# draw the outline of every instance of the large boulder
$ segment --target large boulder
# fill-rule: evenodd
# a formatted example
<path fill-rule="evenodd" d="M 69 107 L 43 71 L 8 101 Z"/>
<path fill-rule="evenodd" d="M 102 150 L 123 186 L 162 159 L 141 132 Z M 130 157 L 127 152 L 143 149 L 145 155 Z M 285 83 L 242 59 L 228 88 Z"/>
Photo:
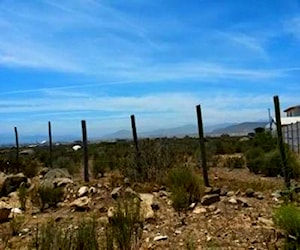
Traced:
<path fill-rule="evenodd" d="M 0 186 L 0 197 L 5 196 L 6 196 L 10 193 L 15 191 L 19 188 L 21 183 L 26 183 L 28 182 L 28 178 L 22 173 L 17 173 L 19 174 L 12 174 L 5 176 L 4 180 Z M 3 176 L 2 177 L 3 179 Z"/>
<path fill-rule="evenodd" d="M 66 183 L 66 179 L 72 180 L 72 177 L 66 169 L 55 168 L 48 171 L 44 176 L 41 182 L 41 187 L 47 187 L 54 188 L 58 186 L 58 182 L 59 184 L 63 179 L 65 184 Z M 71 180 L 70 183 L 72 183 Z"/>

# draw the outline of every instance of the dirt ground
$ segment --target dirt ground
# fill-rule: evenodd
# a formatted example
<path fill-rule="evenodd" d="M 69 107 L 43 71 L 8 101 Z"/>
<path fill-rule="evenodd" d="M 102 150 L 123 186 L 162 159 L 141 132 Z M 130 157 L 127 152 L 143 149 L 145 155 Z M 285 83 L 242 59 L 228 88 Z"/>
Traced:
<path fill-rule="evenodd" d="M 210 168 L 209 173 L 211 186 L 221 188 L 220 201 L 207 206 L 196 204 L 194 208 L 180 214 L 173 209 L 170 202 L 169 194 L 162 188 L 155 185 L 144 187 L 144 191 L 151 192 L 159 206 L 154 218 L 145 222 L 142 239 L 141 249 L 258 249 L 282 249 L 283 237 L 282 233 L 273 225 L 272 216 L 274 209 L 282 202 L 271 194 L 283 188 L 283 178 L 267 178 L 252 174 L 246 169 Z M 75 180 L 74 191 L 83 185 L 96 187 L 97 193 L 92 196 L 92 203 L 90 211 L 80 212 L 74 211 L 69 207 L 67 202 L 54 209 L 47 209 L 43 212 L 39 212 L 31 204 L 24 214 L 25 219 L 17 236 L 9 237 L 10 222 L 0 223 L 0 232 L 1 236 L 0 249 L 27 249 L 27 244 L 34 234 L 38 224 L 45 222 L 51 217 L 58 223 L 64 222 L 71 224 L 78 219 L 92 215 L 103 221 L 107 216 L 107 210 L 112 203 L 111 192 L 115 185 L 122 182 L 122 177 L 116 177 L 108 174 L 106 177 L 91 181 L 87 185 L 79 179 Z M 155 236 L 167 236 L 159 241 L 154 241 Z M 252 196 L 245 193 L 251 189 L 255 192 Z M 143 183 L 132 187 L 143 189 Z"/>

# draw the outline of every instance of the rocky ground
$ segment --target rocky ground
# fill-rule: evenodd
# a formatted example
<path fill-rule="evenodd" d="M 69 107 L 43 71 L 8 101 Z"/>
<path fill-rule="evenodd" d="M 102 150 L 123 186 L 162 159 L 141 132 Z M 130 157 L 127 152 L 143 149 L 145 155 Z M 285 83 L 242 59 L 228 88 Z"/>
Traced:
<path fill-rule="evenodd" d="M 66 222 L 70 225 L 80 218 L 94 215 L 97 220 L 105 224 L 108 220 L 115 200 L 124 193 L 133 193 L 141 198 L 145 219 L 141 249 L 282 249 L 283 235 L 274 225 L 272 219 L 272 211 L 282 202 L 277 191 L 283 188 L 283 178 L 265 178 L 251 173 L 246 169 L 210 168 L 210 180 L 212 188 L 207 188 L 201 202 L 192 205 L 188 211 L 180 213 L 176 212 L 171 205 L 170 194 L 166 188 L 155 185 L 149 185 L 137 183 L 132 183 L 117 173 L 106 174 L 103 178 L 84 183 L 79 176 L 73 178 L 63 171 L 52 173 L 46 170 L 42 171 L 40 176 L 34 177 L 26 184 L 32 193 L 40 185 L 56 185 L 65 187 L 65 200 L 59 203 L 56 208 L 46 208 L 42 213 L 37 204 L 28 199 L 26 206 L 26 211 L 21 211 L 17 193 L 12 191 L 12 186 L 24 181 L 24 177 L 19 175 L 17 180 L 7 181 L 8 177 L 0 173 L 0 187 L 1 191 L 0 206 L 0 249 L 27 249 L 27 244 L 35 233 L 37 225 L 45 222 L 52 217 L 56 223 Z M 10 230 L 12 217 L 20 215 L 24 218 L 16 235 L 12 236 Z M 6 221 L 5 216 L 10 216 Z"/>

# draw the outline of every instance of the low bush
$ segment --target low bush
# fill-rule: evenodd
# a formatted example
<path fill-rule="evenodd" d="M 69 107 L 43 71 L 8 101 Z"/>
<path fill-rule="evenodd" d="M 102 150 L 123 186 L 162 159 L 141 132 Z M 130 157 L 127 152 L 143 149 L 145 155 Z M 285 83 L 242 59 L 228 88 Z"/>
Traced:
<path fill-rule="evenodd" d="M 134 180 L 140 181 L 155 182 L 161 184 L 164 179 L 168 169 L 175 164 L 177 159 L 174 154 L 174 150 L 172 150 L 170 145 L 167 141 L 161 140 L 154 140 L 146 139 L 141 141 L 140 146 L 140 153 L 137 155 L 132 149 L 131 153 L 127 156 L 127 163 L 123 170 L 124 174 Z"/>
<path fill-rule="evenodd" d="M 42 225 L 37 227 L 36 233 L 29 244 L 30 249 L 43 250 L 50 250 L 54 249 L 67 250 L 95 250 L 99 249 L 99 245 L 97 237 L 97 223 L 94 217 L 80 221 L 76 226 L 70 226 L 67 228 L 65 228 L 52 220 L 52 219 Z"/>
<path fill-rule="evenodd" d="M 291 204 L 287 204 L 283 205 L 275 211 L 274 216 L 274 220 L 276 225 L 283 229 L 286 235 L 286 240 L 285 249 L 299 249 L 300 247 L 300 212 L 299 208 L 295 205 Z"/>
<path fill-rule="evenodd" d="M 12 236 L 15 236 L 19 234 L 21 229 L 24 224 L 25 220 L 25 217 L 22 215 L 17 215 L 15 216 L 9 221 L 11 233 Z"/>
<path fill-rule="evenodd" d="M 188 208 L 191 203 L 199 200 L 201 196 L 202 188 L 202 179 L 199 174 L 196 173 L 192 168 L 188 167 L 177 167 L 169 171 L 167 182 L 170 188 L 172 193 L 171 197 L 173 206 L 175 210 L 180 211 Z"/>
<path fill-rule="evenodd" d="M 80 166 L 74 162 L 73 158 L 65 156 L 59 156 L 53 163 L 53 168 L 64 168 L 68 170 L 68 171 L 71 175 L 78 172 L 80 168 Z"/>
<path fill-rule="evenodd" d="M 39 161 L 38 163 L 37 159 L 27 156 L 25 156 L 21 158 L 20 161 L 21 166 L 20 167 L 21 172 L 23 172 L 25 176 L 31 178 L 37 175 L 40 166 L 39 165 Z"/>
<path fill-rule="evenodd" d="M 242 156 L 230 156 L 226 158 L 224 163 L 224 167 L 232 169 L 235 168 L 241 168 L 245 167 L 246 163 L 245 158 Z"/>
<path fill-rule="evenodd" d="M 21 209 L 24 211 L 26 210 L 26 206 L 27 198 L 28 197 L 27 194 L 27 189 L 24 183 L 22 183 L 19 188 L 17 193 L 18 195 L 19 200 Z"/>
<path fill-rule="evenodd" d="M 64 195 L 64 191 L 62 187 L 53 188 L 44 186 L 46 187 L 41 186 L 38 190 L 38 194 L 39 194 L 41 210 L 43 210 L 46 206 L 47 205 L 50 207 L 56 206 L 57 203 L 63 200 Z"/>
<path fill-rule="evenodd" d="M 94 177 L 97 178 L 99 177 L 97 176 L 103 177 L 105 172 L 109 169 L 109 161 L 108 156 L 104 153 L 106 152 L 100 152 L 102 153 L 96 152 L 98 153 L 94 153 L 93 158 L 92 172 Z"/>
<path fill-rule="evenodd" d="M 264 151 L 259 147 L 255 148 L 251 148 L 251 149 L 247 151 L 246 156 L 247 162 L 247 166 L 250 171 L 256 174 L 258 174 L 262 168 L 262 167 L 264 164 Z"/>
<path fill-rule="evenodd" d="M 106 249 L 110 250 L 117 249 L 124 250 L 139 249 L 140 241 L 142 236 L 143 228 L 143 219 L 141 215 L 140 207 L 140 203 L 138 199 L 131 198 L 127 198 L 123 200 L 118 202 L 115 210 L 112 217 L 110 218 L 109 223 L 106 228 Z"/>

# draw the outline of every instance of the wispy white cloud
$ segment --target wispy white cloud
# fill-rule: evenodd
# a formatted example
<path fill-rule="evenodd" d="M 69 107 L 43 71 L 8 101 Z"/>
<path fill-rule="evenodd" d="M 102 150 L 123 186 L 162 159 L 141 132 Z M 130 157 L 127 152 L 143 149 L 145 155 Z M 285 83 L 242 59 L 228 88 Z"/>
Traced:
<path fill-rule="evenodd" d="M 285 27 L 286 31 L 296 38 L 296 39 L 300 40 L 300 16 L 296 16 L 298 17 L 295 17 L 285 22 Z"/>
<path fill-rule="evenodd" d="M 265 42 L 261 34 L 258 38 L 258 36 L 251 35 L 243 33 L 239 33 L 235 32 L 236 33 L 230 32 L 218 32 L 222 37 L 236 44 L 233 45 L 239 45 L 244 48 L 267 60 L 269 57 L 266 49 Z"/>

